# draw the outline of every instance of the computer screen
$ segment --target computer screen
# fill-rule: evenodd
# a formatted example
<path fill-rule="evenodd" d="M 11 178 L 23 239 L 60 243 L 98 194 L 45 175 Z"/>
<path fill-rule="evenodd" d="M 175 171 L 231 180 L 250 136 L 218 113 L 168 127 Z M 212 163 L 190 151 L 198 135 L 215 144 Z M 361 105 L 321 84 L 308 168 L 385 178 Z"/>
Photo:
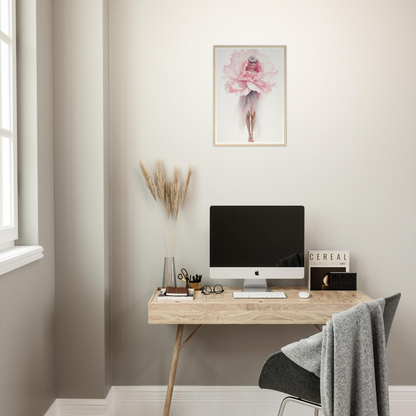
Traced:
<path fill-rule="evenodd" d="M 209 231 L 210 239 L 209 245 L 210 277 L 214 278 L 247 279 L 284 279 L 288 278 L 299 279 L 304 278 L 304 206 L 261 206 L 257 205 L 239 206 L 223 206 L 210 206 L 210 227 Z"/>

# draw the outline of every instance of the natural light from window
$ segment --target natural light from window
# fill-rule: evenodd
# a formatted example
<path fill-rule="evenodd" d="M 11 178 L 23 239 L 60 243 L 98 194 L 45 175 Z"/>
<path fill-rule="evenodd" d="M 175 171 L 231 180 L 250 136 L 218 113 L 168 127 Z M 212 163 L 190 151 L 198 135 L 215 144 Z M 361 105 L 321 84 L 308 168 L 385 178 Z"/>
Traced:
<path fill-rule="evenodd" d="M 16 0 L 0 0 L 0 275 L 5 274 L 42 258 L 43 254 L 43 247 L 39 245 L 30 245 L 18 244 L 17 203 L 17 116 L 16 91 Z"/>
<path fill-rule="evenodd" d="M 16 130 L 15 99 L 15 49 L 13 25 L 14 3 L 10 0 L 0 0 L 0 110 L 0 243 L 10 242 L 17 238 L 16 215 L 16 186 L 16 139 L 15 134 Z"/>

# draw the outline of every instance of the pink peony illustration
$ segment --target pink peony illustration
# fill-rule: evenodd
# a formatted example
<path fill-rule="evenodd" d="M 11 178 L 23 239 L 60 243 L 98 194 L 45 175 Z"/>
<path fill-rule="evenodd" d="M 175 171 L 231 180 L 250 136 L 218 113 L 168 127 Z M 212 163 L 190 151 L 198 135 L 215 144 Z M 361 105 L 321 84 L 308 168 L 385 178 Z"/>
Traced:
<path fill-rule="evenodd" d="M 238 102 L 238 112 L 240 125 L 247 128 L 249 135 L 248 142 L 254 142 L 254 130 L 259 136 L 259 120 L 258 115 L 262 98 L 271 93 L 276 84 L 273 82 L 278 75 L 278 71 L 270 61 L 266 55 L 257 49 L 241 49 L 240 51 L 234 50 L 231 56 L 229 65 L 224 65 L 222 78 L 226 81 L 225 90 L 228 93 L 232 93 L 239 97 Z"/>
<path fill-rule="evenodd" d="M 226 80 L 225 89 L 227 93 L 234 93 L 239 96 L 246 96 L 252 91 L 266 95 L 271 92 L 276 83 L 272 83 L 278 73 L 274 68 L 274 64 L 269 61 L 266 55 L 261 53 L 256 49 L 250 49 L 246 50 L 242 49 L 240 51 L 234 50 L 230 59 L 230 65 L 224 65 L 223 70 L 225 76 L 221 77 Z M 254 68 L 255 74 L 248 72 L 250 68 L 249 58 L 253 56 L 258 59 Z"/>

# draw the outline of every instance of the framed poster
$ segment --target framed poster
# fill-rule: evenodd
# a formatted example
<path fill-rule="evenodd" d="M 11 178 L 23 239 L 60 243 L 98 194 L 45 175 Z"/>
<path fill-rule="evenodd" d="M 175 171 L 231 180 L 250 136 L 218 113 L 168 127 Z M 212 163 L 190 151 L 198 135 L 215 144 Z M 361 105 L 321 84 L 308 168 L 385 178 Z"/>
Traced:
<path fill-rule="evenodd" d="M 286 146 L 286 46 L 214 46 L 214 146 Z"/>

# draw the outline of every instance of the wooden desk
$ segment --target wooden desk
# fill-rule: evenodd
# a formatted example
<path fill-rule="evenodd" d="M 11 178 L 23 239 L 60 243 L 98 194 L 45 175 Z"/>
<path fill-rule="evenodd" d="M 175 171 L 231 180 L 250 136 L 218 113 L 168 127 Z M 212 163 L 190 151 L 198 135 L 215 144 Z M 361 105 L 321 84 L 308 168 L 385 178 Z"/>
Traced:
<path fill-rule="evenodd" d="M 178 325 L 163 416 L 169 415 L 174 384 L 180 349 L 206 324 L 212 325 L 221 324 L 305 324 L 322 325 L 332 319 L 332 315 L 346 310 L 362 302 L 368 302 L 372 299 L 360 291 L 313 291 L 308 299 L 299 298 L 299 291 L 310 291 L 304 287 L 298 287 L 272 288 L 273 291 L 284 291 L 287 297 L 286 299 L 234 299 L 232 291 L 241 291 L 242 287 L 224 287 L 224 293 L 218 294 L 203 295 L 200 291 L 196 291 L 194 301 L 171 300 L 161 301 L 157 299 L 160 289 L 156 289 L 148 304 L 148 324 L 174 324 Z M 182 337 L 184 325 L 195 325 L 199 325 L 191 335 L 182 343 Z"/>

